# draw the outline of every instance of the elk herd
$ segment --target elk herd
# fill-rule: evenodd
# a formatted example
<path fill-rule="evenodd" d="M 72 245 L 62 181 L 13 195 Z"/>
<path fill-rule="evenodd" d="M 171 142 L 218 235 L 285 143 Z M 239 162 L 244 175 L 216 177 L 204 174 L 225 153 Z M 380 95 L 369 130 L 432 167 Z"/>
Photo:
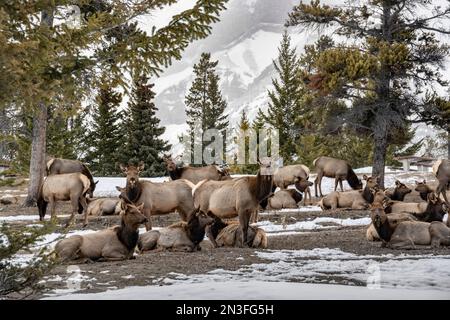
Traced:
<path fill-rule="evenodd" d="M 41 184 L 37 202 L 40 220 L 43 220 L 49 204 L 52 219 L 56 220 L 56 201 L 70 201 L 72 210 L 68 225 L 74 223 L 75 215 L 84 213 L 83 226 L 87 225 L 89 216 L 120 214 L 120 225 L 86 235 L 75 235 L 58 242 L 55 248 L 57 255 L 64 260 L 115 260 L 132 259 L 137 246 L 139 252 L 164 250 L 192 252 L 200 249 L 200 243 L 206 236 L 214 247 L 230 246 L 237 247 L 267 248 L 267 236 L 263 230 L 250 224 L 255 221 L 259 210 L 279 210 L 285 208 L 297 208 L 301 202 L 306 206 L 307 197 L 312 205 L 310 174 L 310 169 L 303 165 L 290 165 L 275 169 L 273 159 L 265 158 L 258 160 L 259 168 L 255 176 L 231 177 L 227 169 L 212 165 L 202 167 L 180 166 L 169 156 L 165 156 L 164 161 L 171 181 L 157 183 L 140 179 L 140 174 L 144 169 L 144 164 L 119 166 L 126 179 L 125 187 L 115 187 L 120 193 L 119 198 L 92 198 L 97 184 L 86 165 L 76 160 L 48 158 L 46 164 L 47 175 Z M 450 160 L 440 160 L 432 167 L 438 183 L 435 190 L 426 181 L 416 182 L 414 189 L 420 196 L 422 202 L 410 202 L 407 197 L 413 190 L 398 180 L 392 188 L 386 189 L 380 188 L 377 177 L 364 175 L 361 181 L 346 161 L 322 156 L 313 161 L 316 174 L 314 183 L 315 195 L 322 210 L 335 210 L 339 208 L 363 210 L 370 210 L 371 223 L 366 232 L 367 241 L 381 241 L 383 246 L 394 248 L 414 248 L 418 245 L 437 246 L 450 244 L 450 218 L 445 225 L 442 220 L 449 208 L 447 190 L 450 186 Z M 152 229 L 152 216 L 168 214 L 176 211 L 180 216 L 181 221 L 164 228 Z M 323 197 L 321 186 L 323 177 L 335 178 L 334 191 Z M 347 181 L 353 190 L 344 191 L 343 180 Z M 144 224 L 146 232 L 139 234 L 139 226 Z"/>

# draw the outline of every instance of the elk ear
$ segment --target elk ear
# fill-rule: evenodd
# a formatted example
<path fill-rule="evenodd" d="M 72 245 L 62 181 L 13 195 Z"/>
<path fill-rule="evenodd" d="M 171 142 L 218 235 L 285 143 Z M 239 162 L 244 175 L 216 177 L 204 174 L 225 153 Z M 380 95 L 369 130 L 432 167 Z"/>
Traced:
<path fill-rule="evenodd" d="M 127 166 L 126 166 L 122 164 L 120 164 L 120 168 L 122 172 L 126 174 L 128 169 Z"/>
<path fill-rule="evenodd" d="M 398 186 L 402 183 L 398 180 L 396 180 L 395 183 L 396 186 Z"/>
<path fill-rule="evenodd" d="M 125 188 L 119 187 L 121 186 L 117 186 L 115 187 L 117 191 L 121 192 L 121 193 L 125 191 Z"/>
<path fill-rule="evenodd" d="M 138 165 L 138 168 L 137 168 L 139 172 L 142 172 L 144 169 L 145 165 L 143 161 L 140 161 Z"/>
<path fill-rule="evenodd" d="M 426 184 L 426 180 L 423 180 L 423 184 Z"/>
<path fill-rule="evenodd" d="M 419 183 L 416 179 L 415 184 L 415 185 L 419 185 Z"/>
<path fill-rule="evenodd" d="M 363 177 L 364 180 L 368 180 L 368 176 L 364 174 Z"/>

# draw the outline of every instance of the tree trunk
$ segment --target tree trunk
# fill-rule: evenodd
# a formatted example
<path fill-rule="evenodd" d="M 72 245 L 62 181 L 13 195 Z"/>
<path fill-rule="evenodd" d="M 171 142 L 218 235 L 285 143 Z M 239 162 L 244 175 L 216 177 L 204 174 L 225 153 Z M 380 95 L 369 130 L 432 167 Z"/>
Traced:
<path fill-rule="evenodd" d="M 38 105 L 38 109 L 33 119 L 32 144 L 31 148 L 30 169 L 28 190 L 28 194 L 23 206 L 34 206 L 36 202 L 39 190 L 39 188 L 43 178 L 45 170 L 46 133 L 47 127 L 47 109 L 46 104 L 42 103 Z"/>
<path fill-rule="evenodd" d="M 39 190 L 39 188 L 43 178 L 45 170 L 46 135 L 48 115 L 47 107 L 45 103 L 41 102 L 38 106 L 33 118 L 33 125 L 31 149 L 30 168 L 28 191 L 28 194 L 23 206 L 34 206 L 36 202 Z M 52 29 L 54 17 L 54 8 L 49 7 L 49 8 L 43 10 L 41 14 L 41 26 L 45 26 Z"/>
<path fill-rule="evenodd" d="M 378 181 L 380 188 L 384 188 L 385 167 L 387 147 L 388 145 L 387 136 L 387 132 L 383 130 L 377 130 L 374 135 L 374 141 L 373 162 L 373 166 L 372 175 L 378 175 Z"/>
<path fill-rule="evenodd" d="M 447 131 L 447 157 L 450 161 L 450 129 L 448 130 Z"/>

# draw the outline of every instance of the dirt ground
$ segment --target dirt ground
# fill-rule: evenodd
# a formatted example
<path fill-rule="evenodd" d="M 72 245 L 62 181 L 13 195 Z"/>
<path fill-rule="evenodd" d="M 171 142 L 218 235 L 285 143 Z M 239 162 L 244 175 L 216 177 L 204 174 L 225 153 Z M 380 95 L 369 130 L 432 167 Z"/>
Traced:
<path fill-rule="evenodd" d="M 172 273 L 188 275 L 197 274 L 203 274 L 215 269 L 236 270 L 245 265 L 256 263 L 268 262 L 256 256 L 255 249 L 245 248 L 218 248 L 214 249 L 206 239 L 202 244 L 202 250 L 194 253 L 165 252 L 138 254 L 134 260 L 114 262 L 102 262 L 79 265 L 82 274 L 87 280 L 82 282 L 81 289 L 85 292 L 96 292 L 130 286 L 157 285 Z M 380 247 L 380 242 L 368 242 L 365 237 L 366 227 L 344 227 L 327 223 L 332 229 L 322 229 L 296 234 L 269 236 L 268 241 L 268 250 L 330 248 L 338 248 L 344 251 L 360 255 L 382 255 L 388 254 L 399 255 L 406 252 Z M 260 220 L 269 220 L 277 224 L 288 224 L 300 221 L 312 220 L 317 217 L 354 218 L 369 217 L 369 211 L 338 210 L 340 211 L 288 212 L 276 212 L 258 216 Z M 59 265 L 46 278 L 44 285 L 47 290 L 66 289 L 68 278 L 72 275 L 67 272 L 68 265 Z M 22 208 L 19 204 L 0 206 L 0 216 L 29 215 L 38 216 L 36 208 Z M 120 220 L 116 215 L 106 217 L 92 217 L 87 228 L 97 230 L 117 224 Z M 179 220 L 179 216 L 174 213 L 168 215 L 153 217 L 153 226 L 164 227 Z M 450 255 L 450 247 L 445 248 L 409 250 L 408 254 L 418 255 L 423 254 L 439 254 Z M 70 214 L 70 206 L 61 202 L 58 206 L 58 214 Z M 81 230 L 81 217 L 79 216 L 74 229 Z M 13 221 L 14 224 L 29 224 L 37 222 L 23 221 Z M 60 222 L 64 223 L 67 218 L 60 217 Z M 39 298 L 41 294 L 32 297 Z"/>

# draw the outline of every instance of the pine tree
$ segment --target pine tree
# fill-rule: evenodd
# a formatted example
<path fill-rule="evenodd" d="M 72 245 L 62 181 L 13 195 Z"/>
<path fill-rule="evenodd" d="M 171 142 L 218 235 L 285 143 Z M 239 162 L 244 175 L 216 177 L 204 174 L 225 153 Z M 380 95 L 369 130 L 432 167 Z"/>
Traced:
<path fill-rule="evenodd" d="M 435 24 L 436 21 L 442 21 L 450 17 L 450 6 L 433 6 L 430 1 L 412 1 L 408 0 L 390 1 L 362 1 L 357 7 L 351 4 L 334 6 L 322 4 L 317 0 L 307 3 L 298 4 L 289 15 L 286 26 L 302 26 L 302 29 L 327 27 L 331 25 L 336 26 L 335 33 L 348 38 L 353 38 L 357 44 L 342 43 L 326 49 L 315 57 L 315 62 L 310 71 L 311 86 L 323 95 L 332 99 L 350 102 L 349 109 L 340 115 L 341 123 L 355 127 L 364 135 L 373 137 L 373 174 L 380 176 L 380 185 L 384 187 L 384 175 L 389 145 L 407 135 L 409 120 L 413 114 L 418 112 L 422 103 L 419 98 L 426 86 L 431 91 L 436 84 L 443 86 L 448 84 L 443 80 L 439 70 L 448 52 L 448 46 L 439 43 L 436 33 L 450 34 L 450 30 L 442 24 Z M 421 16 L 413 15 L 420 6 L 430 9 L 428 14 Z"/>
<path fill-rule="evenodd" d="M 110 176 L 116 174 L 116 164 L 119 150 L 121 146 L 121 140 L 119 124 L 120 115 L 118 109 L 122 100 L 122 94 L 115 91 L 110 87 L 105 85 L 100 90 L 96 99 L 96 104 L 91 108 L 93 113 L 92 118 L 93 118 L 92 127 L 89 131 L 87 137 L 89 142 L 89 146 L 85 160 L 95 175 L 102 176 Z"/>
<path fill-rule="evenodd" d="M 28 194 L 24 204 L 28 206 L 34 205 L 45 170 L 46 137 L 49 105 L 59 106 L 59 102 L 74 103 L 81 101 L 92 93 L 92 89 L 98 89 L 98 70 L 107 69 L 107 74 L 112 84 L 127 87 L 126 74 L 141 72 L 145 74 L 157 75 L 175 59 L 181 59 L 181 54 L 192 41 L 207 37 L 211 31 L 211 24 L 218 21 L 220 12 L 225 9 L 226 0 L 199 0 L 190 8 L 174 16 L 167 25 L 147 32 L 131 21 L 155 11 L 176 4 L 176 0 L 139 1 L 119 0 L 111 1 L 101 0 L 83 1 L 82 10 L 83 19 L 77 27 L 73 28 L 59 19 L 58 24 L 54 23 L 55 17 L 61 17 L 61 10 L 66 9 L 67 1 L 25 1 L 26 5 L 20 5 L 20 11 L 16 2 L 0 1 L 0 63 L 2 70 L 0 77 L 0 106 L 7 106 L 14 102 L 17 108 L 24 107 L 33 118 L 33 128 L 31 136 L 31 143 Z M 129 31 L 129 25 L 134 25 L 136 29 Z"/>
<path fill-rule="evenodd" d="M 144 76 L 135 81 L 130 101 L 125 112 L 128 116 L 124 123 L 126 127 L 127 137 L 125 146 L 121 151 L 122 157 L 121 162 L 128 163 L 136 163 L 143 161 L 145 165 L 145 170 L 140 174 L 143 176 L 160 176 L 165 174 L 166 170 L 161 156 L 166 152 L 170 150 L 170 145 L 160 137 L 165 132 L 165 128 L 160 126 L 160 121 L 156 116 L 157 108 L 153 102 L 155 95 L 152 89 L 155 84 L 148 84 L 148 78 Z"/>
<path fill-rule="evenodd" d="M 295 142 L 299 137 L 302 130 L 299 119 L 306 113 L 304 105 L 302 102 L 303 92 L 303 84 L 300 78 L 300 63 L 296 53 L 295 48 L 291 48 L 291 38 L 285 30 L 278 52 L 279 54 L 277 60 L 273 62 L 275 69 L 278 74 L 278 78 L 272 79 L 273 90 L 268 90 L 269 102 L 267 113 L 259 112 L 258 117 L 259 120 L 271 126 L 279 131 L 280 147 L 280 154 L 284 159 L 284 163 L 288 163 L 292 161 L 295 153 Z"/>
<path fill-rule="evenodd" d="M 219 87 L 220 78 L 216 73 L 216 67 L 219 61 L 211 61 L 211 55 L 208 53 L 202 53 L 200 60 L 194 67 L 194 72 L 195 78 L 185 98 L 187 121 L 189 128 L 189 134 L 191 141 L 195 144 L 201 143 L 199 135 L 196 130 L 195 126 L 198 125 L 202 133 L 208 129 L 216 129 L 221 131 L 224 138 L 224 145 L 226 136 L 225 130 L 229 124 L 224 114 L 227 104 L 221 94 Z M 202 153 L 205 147 L 203 144 Z M 227 149 L 224 146 L 224 151 Z"/>

